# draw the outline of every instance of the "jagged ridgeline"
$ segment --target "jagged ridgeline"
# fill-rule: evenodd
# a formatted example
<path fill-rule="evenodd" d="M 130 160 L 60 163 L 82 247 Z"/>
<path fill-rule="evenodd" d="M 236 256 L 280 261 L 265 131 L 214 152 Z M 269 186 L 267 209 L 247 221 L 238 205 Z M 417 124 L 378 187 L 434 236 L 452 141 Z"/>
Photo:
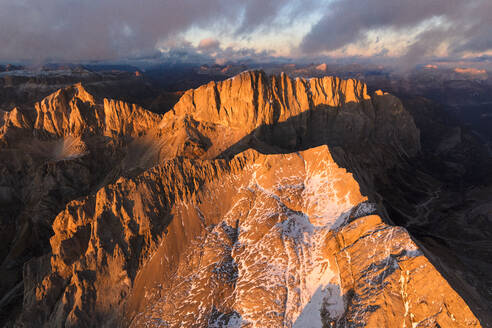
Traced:
<path fill-rule="evenodd" d="M 393 225 L 375 188 L 375 181 L 387 178 L 386 171 L 420 151 L 419 132 L 411 116 L 396 97 L 379 91 L 370 96 L 363 82 L 336 78 L 291 79 L 285 74 L 270 76 L 256 70 L 186 91 L 174 107 L 164 114 L 155 114 L 133 104 L 93 96 L 80 84 L 55 92 L 30 108 L 17 108 L 0 116 L 0 172 L 1 231 L 5 246 L 0 250 L 2 304 L 13 309 L 4 321 L 19 327 L 450 327 L 477 327 L 481 325 L 465 302 L 427 258 L 405 229 Z"/>

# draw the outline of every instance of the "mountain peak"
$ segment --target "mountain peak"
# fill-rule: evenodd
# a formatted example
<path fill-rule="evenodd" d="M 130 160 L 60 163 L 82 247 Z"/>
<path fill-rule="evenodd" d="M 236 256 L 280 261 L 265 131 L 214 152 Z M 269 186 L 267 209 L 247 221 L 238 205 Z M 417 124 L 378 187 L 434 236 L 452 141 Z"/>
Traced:
<path fill-rule="evenodd" d="M 76 97 L 84 102 L 88 102 L 93 104 L 95 103 L 94 96 L 89 93 L 83 85 L 82 83 L 79 83 L 75 84 L 71 87 L 76 91 L 75 95 Z"/>
<path fill-rule="evenodd" d="M 188 90 L 177 103 L 172 111 L 175 116 L 183 116 L 188 115 L 199 121 L 204 121 L 236 127 L 255 128 L 263 124 L 271 124 L 284 121 L 291 117 L 320 106 L 340 107 L 351 102 L 359 103 L 370 100 L 367 91 L 367 86 L 362 82 L 352 79 L 345 80 L 335 77 L 314 78 L 308 79 L 301 78 L 291 79 L 285 72 L 278 75 L 268 76 L 262 71 L 246 71 L 224 81 L 218 82 L 211 82 L 196 89 Z"/>
<path fill-rule="evenodd" d="M 105 98 L 99 99 L 93 96 L 80 82 L 71 86 L 61 89 L 46 97 L 35 105 L 37 115 L 34 127 L 39 133 L 58 136 L 92 134 L 109 135 L 139 135 L 152 126 L 160 119 L 160 115 L 148 111 L 134 104 L 130 104 L 123 101 L 114 100 Z"/>
<path fill-rule="evenodd" d="M 418 132 L 410 115 L 404 110 L 398 99 L 392 96 L 375 101 L 367 94 L 367 87 L 364 83 L 354 79 L 342 79 L 335 77 L 311 78 L 291 78 L 285 73 L 269 76 L 262 71 L 247 71 L 226 80 L 218 82 L 211 82 L 198 88 L 186 91 L 171 111 L 165 114 L 159 125 L 160 135 L 183 136 L 178 138 L 166 138 L 164 154 L 191 154 L 179 149 L 201 149 L 190 153 L 199 154 L 199 158 L 214 158 L 225 152 L 230 155 L 233 149 L 246 148 L 248 143 L 269 143 L 290 150 L 324 144 L 339 145 L 358 144 L 372 135 L 382 139 L 378 142 L 389 142 L 383 138 L 397 138 L 391 142 L 412 154 L 419 148 Z M 389 116 L 394 122 L 377 121 L 396 109 L 400 110 Z M 188 122 L 185 127 L 186 134 L 180 134 L 183 122 Z M 372 130 L 381 131 L 377 135 Z"/>

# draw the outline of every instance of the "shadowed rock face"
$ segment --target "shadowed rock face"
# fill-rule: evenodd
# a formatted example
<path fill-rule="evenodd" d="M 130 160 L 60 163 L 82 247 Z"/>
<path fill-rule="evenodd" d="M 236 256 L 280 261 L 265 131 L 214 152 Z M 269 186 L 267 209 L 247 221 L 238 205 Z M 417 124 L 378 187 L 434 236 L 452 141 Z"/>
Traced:
<path fill-rule="evenodd" d="M 3 163 L 5 192 L 1 201 L 10 205 L 5 227 L 13 227 L 20 216 L 28 232 L 18 233 L 4 254 L 2 268 L 12 276 L 3 289 L 15 292 L 19 279 L 13 260 L 23 264 L 23 306 L 18 316 L 9 322 L 17 326 L 76 327 L 94 326 L 169 327 L 402 327 L 477 327 L 481 325 L 463 299 L 428 260 L 403 227 L 392 226 L 375 183 L 388 178 L 387 171 L 419 153 L 419 133 L 412 118 L 397 98 L 381 92 L 369 97 L 365 85 L 357 81 L 332 78 L 294 80 L 285 75 L 267 76 L 261 72 L 245 72 L 231 79 L 187 91 L 171 111 L 161 116 L 122 102 L 96 99 L 80 85 L 59 91 L 35 105 L 35 110 L 17 110 L 4 114 L 0 124 L 2 150 L 17 164 Z M 35 254 L 29 237 L 35 232 L 44 240 L 44 249 Z M 35 176 L 35 180 L 16 182 L 14 176 Z M 43 215 L 27 216 L 41 208 Z M 37 152 L 26 145 L 38 143 Z M 41 225 L 54 233 L 41 233 Z M 28 194 L 32 202 L 19 201 Z M 3 302 L 14 303 L 15 295 Z M 55 189 L 63 198 L 51 195 Z"/>

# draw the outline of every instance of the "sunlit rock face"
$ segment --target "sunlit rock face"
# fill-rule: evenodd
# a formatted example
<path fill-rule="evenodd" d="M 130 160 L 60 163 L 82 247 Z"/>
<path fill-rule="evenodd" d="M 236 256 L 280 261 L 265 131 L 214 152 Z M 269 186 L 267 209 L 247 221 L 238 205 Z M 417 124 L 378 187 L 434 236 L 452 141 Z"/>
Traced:
<path fill-rule="evenodd" d="M 143 292 L 132 295 L 130 308 L 140 302 L 130 326 L 209 327 L 318 327 L 343 326 L 400 327 L 447 325 L 478 326 L 478 322 L 462 300 L 423 256 L 404 229 L 386 225 L 374 213 L 376 208 L 365 200 L 351 174 L 335 164 L 326 146 L 297 153 L 265 156 L 249 152 L 238 156 L 246 161 L 240 172 L 225 175 L 209 183 L 198 195 L 197 200 L 177 204 L 167 235 L 152 258 L 142 269 L 136 279 L 135 289 Z M 175 230 L 184 230 L 190 217 L 194 217 L 198 226 L 194 235 L 180 234 L 187 244 L 178 258 L 168 240 L 174 240 Z M 434 283 L 426 284 L 429 275 Z"/>
<path fill-rule="evenodd" d="M 23 268 L 23 308 L 15 324 L 20 327 L 118 327 L 455 327 L 481 326 L 467 305 L 426 258 L 404 229 L 384 223 L 385 212 L 373 187 L 374 177 L 385 178 L 384 171 L 420 150 L 419 135 L 413 120 L 396 97 L 382 93 L 369 96 L 362 82 L 335 78 L 291 79 L 284 74 L 270 77 L 261 72 L 245 72 L 231 79 L 187 91 L 171 111 L 161 116 L 127 103 L 96 99 L 80 85 L 62 90 L 44 99 L 30 112 L 3 114 L 0 124 L 5 151 L 27 146 L 11 137 L 23 135 L 24 140 L 36 140 L 37 152 L 30 145 L 29 158 L 20 157 L 16 164 L 34 170 L 35 183 L 15 184 L 13 179 L 6 181 L 30 196 L 34 203 L 19 212 L 24 214 L 51 207 L 44 187 L 62 184 L 65 197 L 57 203 L 61 210 L 33 217 L 48 224 L 53 233 L 44 235 L 49 250 L 27 261 Z M 12 175 L 11 163 L 0 168 Z M 40 162 L 50 169 L 35 171 Z"/>
<path fill-rule="evenodd" d="M 190 327 L 275 327 L 372 326 L 377 327 L 424 326 L 480 326 L 463 301 L 425 258 L 404 229 L 384 224 L 373 207 L 360 192 L 357 183 L 349 173 L 334 162 L 326 145 L 301 152 L 282 155 L 262 155 L 254 151 L 243 152 L 230 161 L 192 162 L 171 162 L 153 169 L 134 179 L 123 179 L 99 191 L 95 196 L 71 203 L 54 221 L 55 235 L 52 239 L 51 272 L 36 289 L 36 295 L 46 302 L 51 296 L 59 300 L 52 316 L 67 325 L 90 325 L 94 316 L 110 325 Z M 35 310 L 35 295 L 28 295 Z"/>
<path fill-rule="evenodd" d="M 388 94 L 369 97 L 365 83 L 352 79 L 344 80 L 334 77 L 306 79 L 292 79 L 285 74 L 269 76 L 261 72 L 246 72 L 222 82 L 212 82 L 197 89 L 187 91 L 171 111 L 165 114 L 159 126 L 161 135 L 165 136 L 166 144 L 161 151 L 161 158 L 183 155 L 208 159 L 223 155 L 229 155 L 248 148 L 259 142 L 284 149 L 310 148 L 314 145 L 329 144 L 335 146 L 346 146 L 353 147 L 365 143 L 371 139 L 383 144 L 391 142 L 397 147 L 396 152 L 415 153 L 419 147 L 419 135 L 412 118 L 404 109 L 399 100 Z"/>
<path fill-rule="evenodd" d="M 102 103 L 95 100 L 93 96 L 86 91 L 81 84 L 77 84 L 72 87 L 62 89 L 47 97 L 35 105 L 36 113 L 36 120 L 34 124 L 34 128 L 41 133 L 59 136 L 70 135 L 96 134 L 109 136 L 116 135 L 134 136 L 140 135 L 155 124 L 155 121 L 159 119 L 159 115 L 145 110 L 135 105 L 129 104 L 122 101 L 115 101 L 104 98 Z"/>
<path fill-rule="evenodd" d="M 176 207 L 173 223 L 180 224 L 193 215 L 204 222 L 194 236 L 188 236 L 188 247 L 182 252 L 183 256 L 176 264 L 165 240 L 160 246 L 157 254 L 142 270 L 135 287 L 150 283 L 149 275 L 156 278 L 155 287 L 149 290 L 140 303 L 139 313 L 131 325 L 136 326 L 156 321 L 175 326 L 220 326 L 230 321 L 255 326 L 290 327 L 295 323 L 309 302 L 318 302 L 317 317 L 321 323 L 319 308 L 329 289 L 339 287 L 338 275 L 335 261 L 330 262 L 328 244 L 330 230 L 346 218 L 351 209 L 365 200 L 352 176 L 334 163 L 326 146 L 292 154 L 264 156 L 250 151 L 238 156 L 245 161 L 240 171 L 219 177 L 206 186 L 196 202 L 186 201 Z M 336 302 L 329 310 L 340 315 L 343 310 L 343 300 L 340 291 L 329 301 Z M 168 229 L 168 236 L 175 233 L 172 223 Z M 161 278 L 173 275 L 173 281 Z M 156 269 L 161 272 L 156 276 Z"/>

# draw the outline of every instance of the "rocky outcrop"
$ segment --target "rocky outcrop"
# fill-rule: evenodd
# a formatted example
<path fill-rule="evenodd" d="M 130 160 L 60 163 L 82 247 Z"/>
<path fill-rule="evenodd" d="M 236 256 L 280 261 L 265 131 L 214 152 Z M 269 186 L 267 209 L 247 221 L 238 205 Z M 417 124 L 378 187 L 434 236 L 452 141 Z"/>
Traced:
<path fill-rule="evenodd" d="M 25 113 L 16 107 L 9 111 L 0 111 L 0 142 L 5 143 L 7 138 L 13 139 L 20 138 L 24 135 L 26 130 L 32 127 L 32 120 L 29 116 L 30 113 Z"/>
<path fill-rule="evenodd" d="M 359 218 L 342 227 L 335 232 L 335 241 L 332 249 L 338 251 L 334 254 L 340 273 L 341 290 L 345 292 L 346 311 L 341 318 L 328 317 L 339 326 L 398 327 L 473 327 L 481 326 L 464 301 L 460 298 L 443 277 L 431 264 L 411 239 L 405 228 L 388 226 L 382 222 L 379 216 L 373 215 Z"/>
<path fill-rule="evenodd" d="M 420 151 L 419 133 L 411 116 L 396 97 L 381 92 L 369 97 L 363 82 L 334 78 L 292 79 L 285 75 L 268 76 L 261 72 L 245 72 L 231 79 L 187 91 L 170 112 L 160 116 L 129 104 L 97 99 L 79 85 L 59 91 L 36 105 L 36 116 L 23 129 L 33 132 L 43 145 L 56 142 L 56 159 L 47 162 L 28 189 L 46 209 L 60 208 L 55 215 L 42 214 L 52 231 L 48 249 L 23 265 L 23 308 L 14 325 L 21 327 L 129 326 L 134 327 L 306 327 L 385 326 L 390 327 L 481 326 L 468 306 L 428 260 L 404 228 L 393 226 L 375 186 L 376 181 L 389 179 L 386 171 Z M 69 191 L 55 207 L 39 189 L 60 184 Z M 110 156 L 98 158 L 108 150 Z M 38 166 L 35 161 L 25 167 Z M 75 185 L 89 186 L 79 190 Z"/>
<path fill-rule="evenodd" d="M 104 99 L 102 104 L 96 104 L 94 97 L 85 90 L 80 83 L 71 87 L 62 89 L 47 97 L 35 105 L 37 115 L 34 127 L 40 133 L 46 133 L 58 136 L 73 135 L 89 135 L 94 134 L 108 136 L 129 136 L 131 137 L 141 135 L 146 131 L 154 126 L 156 122 L 160 119 L 159 115 L 143 109 L 136 105 L 114 100 Z"/>

